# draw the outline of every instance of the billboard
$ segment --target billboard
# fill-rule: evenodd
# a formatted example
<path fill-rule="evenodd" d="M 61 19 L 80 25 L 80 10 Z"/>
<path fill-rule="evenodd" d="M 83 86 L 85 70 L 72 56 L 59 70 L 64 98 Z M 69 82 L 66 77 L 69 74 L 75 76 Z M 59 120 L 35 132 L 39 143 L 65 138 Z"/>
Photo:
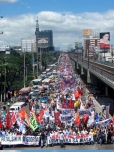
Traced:
<path fill-rule="evenodd" d="M 75 42 L 75 48 L 82 48 L 82 42 Z"/>
<path fill-rule="evenodd" d="M 100 33 L 100 49 L 106 49 L 104 48 L 109 49 L 110 47 L 110 32 L 103 32 L 105 33 Z"/>
<path fill-rule="evenodd" d="M 48 46 L 48 42 L 49 44 L 48 38 L 38 38 L 38 47 L 43 48 L 47 48 Z"/>
<path fill-rule="evenodd" d="M 82 32 L 83 37 L 84 36 L 88 36 L 92 35 L 92 29 L 83 29 Z"/>

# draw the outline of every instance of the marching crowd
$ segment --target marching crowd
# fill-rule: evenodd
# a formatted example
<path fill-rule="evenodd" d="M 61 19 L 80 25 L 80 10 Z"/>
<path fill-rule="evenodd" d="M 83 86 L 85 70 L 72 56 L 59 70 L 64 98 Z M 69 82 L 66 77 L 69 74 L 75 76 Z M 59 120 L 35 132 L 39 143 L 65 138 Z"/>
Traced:
<path fill-rule="evenodd" d="M 93 144 L 97 143 L 101 145 L 104 144 L 114 144 L 114 119 L 111 120 L 110 118 L 105 120 L 102 116 L 102 113 L 97 113 L 97 110 L 94 104 L 94 99 L 89 95 L 85 101 L 82 97 L 84 95 L 86 90 L 85 86 L 81 80 L 79 75 L 74 74 L 70 60 L 67 54 L 62 54 L 60 58 L 59 65 L 57 69 L 57 76 L 53 78 L 56 83 L 49 84 L 49 88 L 50 92 L 48 101 L 46 103 L 42 103 L 35 99 L 32 99 L 29 104 L 30 111 L 30 115 L 28 117 L 24 109 L 18 114 L 15 114 L 15 117 L 11 126 L 7 127 L 8 120 L 7 115 L 0 120 L 2 124 L 0 132 L 1 140 L 2 145 L 2 140 L 4 136 L 39 136 L 39 144 L 37 144 L 43 148 L 45 144 L 45 146 L 54 146 L 59 143 L 62 148 L 67 144 L 73 144 L 80 145 L 89 144 Z M 2 146 L 10 146 L 5 144 Z M 31 120 L 31 115 L 33 116 Z M 32 124 L 33 118 L 34 120 Z"/>

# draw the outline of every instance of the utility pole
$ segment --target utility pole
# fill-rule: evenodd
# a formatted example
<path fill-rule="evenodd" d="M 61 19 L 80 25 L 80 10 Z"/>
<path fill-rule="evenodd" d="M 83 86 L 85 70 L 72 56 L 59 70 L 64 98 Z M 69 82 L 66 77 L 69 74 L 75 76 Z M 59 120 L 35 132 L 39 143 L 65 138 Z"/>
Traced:
<path fill-rule="evenodd" d="M 3 18 L 3 16 L 0 16 L 0 18 Z M 0 34 L 3 34 L 3 32 L 0 32 Z"/>
<path fill-rule="evenodd" d="M 24 50 L 24 89 L 25 87 L 25 48 Z"/>
<path fill-rule="evenodd" d="M 6 101 L 6 66 L 5 68 L 5 78 L 4 91 L 4 101 Z"/>
<path fill-rule="evenodd" d="M 90 45 L 88 43 L 88 70 L 89 68 L 89 47 Z"/>
<path fill-rule="evenodd" d="M 42 71 L 42 44 L 41 42 L 40 53 L 40 64 L 41 68 L 40 66 L 41 69 L 41 73 Z"/>
<path fill-rule="evenodd" d="M 37 79 L 38 77 L 38 69 L 39 65 L 38 58 L 38 42 L 39 32 L 39 28 L 38 19 L 37 17 L 36 24 L 36 29 L 35 33 L 36 37 L 36 47 L 37 59 Z"/>
<path fill-rule="evenodd" d="M 34 48 L 32 43 L 32 62 L 33 74 L 34 76 Z"/>

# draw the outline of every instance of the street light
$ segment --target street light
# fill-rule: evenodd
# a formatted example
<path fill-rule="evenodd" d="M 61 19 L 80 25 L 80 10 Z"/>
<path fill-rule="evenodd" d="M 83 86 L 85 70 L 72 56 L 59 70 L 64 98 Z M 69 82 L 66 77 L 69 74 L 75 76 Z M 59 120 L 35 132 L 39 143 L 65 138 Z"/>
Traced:
<path fill-rule="evenodd" d="M 0 18 L 3 18 L 3 16 L 0 16 Z M 3 34 L 3 32 L 0 32 L 0 34 Z"/>
<path fill-rule="evenodd" d="M 104 47 L 104 64 L 105 62 L 105 45 Z"/>

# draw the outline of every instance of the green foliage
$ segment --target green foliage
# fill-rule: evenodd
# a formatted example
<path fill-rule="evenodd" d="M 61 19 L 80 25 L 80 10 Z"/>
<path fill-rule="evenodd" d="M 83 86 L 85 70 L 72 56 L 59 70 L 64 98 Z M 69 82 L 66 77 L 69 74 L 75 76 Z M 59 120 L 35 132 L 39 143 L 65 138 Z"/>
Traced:
<path fill-rule="evenodd" d="M 7 54 L 1 53 L 0 56 L 0 72 L 4 79 L 2 83 L 3 85 L 4 83 L 7 89 L 11 86 L 16 89 L 21 89 L 23 87 L 24 67 L 24 54 L 20 55 L 20 54 L 13 50 L 11 50 L 11 54 Z M 34 75 L 33 76 L 32 65 L 32 54 L 30 53 L 25 53 L 25 64 L 27 68 L 27 71 L 26 75 L 27 77 L 26 86 L 28 86 L 31 80 L 35 78 L 37 78 L 37 74 L 36 69 Z M 46 53 L 42 53 L 42 64 L 45 69 L 47 68 L 49 62 L 50 63 L 55 63 L 59 56 L 59 53 L 57 52 L 44 52 Z M 38 54 L 34 53 L 34 60 L 36 64 L 37 62 L 37 55 Z M 40 52 L 38 55 L 38 59 L 40 60 Z"/>

